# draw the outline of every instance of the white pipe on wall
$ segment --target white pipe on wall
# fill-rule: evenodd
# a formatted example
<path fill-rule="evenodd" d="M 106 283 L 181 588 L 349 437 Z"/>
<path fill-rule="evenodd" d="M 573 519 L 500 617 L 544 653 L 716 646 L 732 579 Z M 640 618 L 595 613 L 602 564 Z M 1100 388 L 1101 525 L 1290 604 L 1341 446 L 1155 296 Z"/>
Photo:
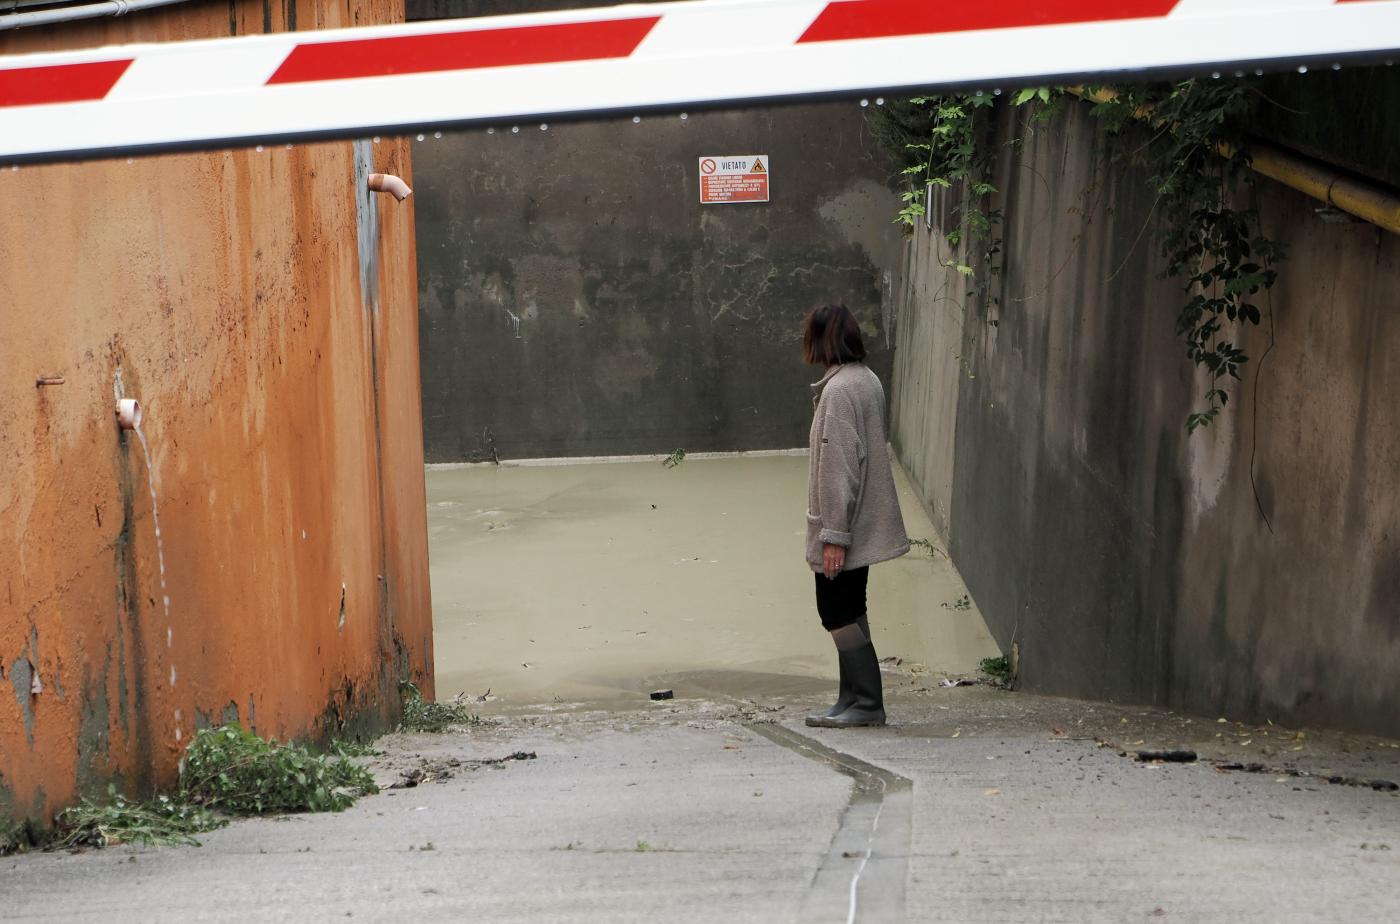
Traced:
<path fill-rule="evenodd" d="M 370 173 L 367 178 L 367 186 L 371 191 L 382 192 L 387 192 L 394 196 L 400 202 L 412 194 L 411 188 L 400 178 L 394 175 L 378 173 Z"/>

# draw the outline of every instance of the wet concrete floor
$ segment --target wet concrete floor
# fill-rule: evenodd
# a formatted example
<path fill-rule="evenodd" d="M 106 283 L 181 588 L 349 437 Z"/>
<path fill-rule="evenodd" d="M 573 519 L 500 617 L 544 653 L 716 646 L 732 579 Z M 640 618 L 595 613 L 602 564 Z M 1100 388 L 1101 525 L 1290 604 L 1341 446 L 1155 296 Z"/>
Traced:
<path fill-rule="evenodd" d="M 203 847 L 132 847 L 0 857 L 0 920 L 29 922 L 464 921 L 593 924 L 671 921 L 762 924 L 1039 921 L 1081 924 L 1156 920 L 1201 922 L 1388 921 L 1400 919 L 1400 793 L 1346 780 L 1400 780 L 1400 742 L 1006 692 L 980 686 L 898 690 L 889 728 L 840 731 L 802 727 L 804 704 L 775 697 L 751 705 L 693 698 L 630 708 L 518 711 L 435 735 L 390 734 L 366 762 L 384 790 L 341 813 L 254 818 L 202 836 Z M 1132 759 L 1137 747 L 1194 747 L 1201 761 L 1168 765 Z"/>
<path fill-rule="evenodd" d="M 806 456 L 689 458 L 673 469 L 652 461 L 580 464 L 476 466 L 428 471 L 427 481 L 438 698 L 490 692 L 493 710 L 538 703 L 639 699 L 655 687 L 689 678 L 744 698 L 809 692 L 819 699 L 836 675 L 832 646 L 814 611 L 812 574 L 803 560 Z M 932 674 L 973 672 L 981 659 L 999 653 L 952 565 L 944 555 L 916 548 L 904 558 L 872 568 L 870 596 L 872 630 L 880 654 L 920 665 Z M 902 472 L 896 472 L 909 536 L 934 539 L 933 530 Z"/>
<path fill-rule="evenodd" d="M 915 554 L 873 572 L 873 622 L 886 664 L 890 726 L 846 731 L 804 728 L 802 714 L 831 695 L 831 660 L 810 604 L 811 580 L 801 563 L 802 458 L 691 460 L 672 472 L 653 463 L 436 471 L 430 475 L 440 697 L 493 688 L 480 720 L 436 735 L 390 734 L 365 761 L 383 789 L 342 813 L 251 819 L 202 836 L 203 847 L 133 847 L 0 858 L 0 920 L 70 922 L 388 920 L 535 922 L 871 922 L 1053 921 L 1074 924 L 1158 919 L 1215 922 L 1400 920 L 1400 742 L 1008 692 L 985 685 L 941 686 L 994 650 L 953 571 L 941 559 Z M 1193 749 L 1200 760 L 1166 763 L 1137 759 L 1140 750 Z M 901 480 L 910 534 L 932 535 Z M 677 699 L 652 703 L 646 690 L 673 685 Z"/>

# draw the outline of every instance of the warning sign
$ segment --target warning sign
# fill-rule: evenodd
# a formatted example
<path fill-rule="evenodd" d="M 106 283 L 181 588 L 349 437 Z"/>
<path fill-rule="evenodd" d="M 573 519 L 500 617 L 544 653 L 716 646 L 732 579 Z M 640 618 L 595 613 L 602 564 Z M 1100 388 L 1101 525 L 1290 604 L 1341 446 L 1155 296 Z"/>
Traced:
<path fill-rule="evenodd" d="M 770 198 L 770 168 L 768 155 L 746 155 L 708 156 L 699 158 L 700 204 L 720 204 L 750 202 L 768 202 Z"/>

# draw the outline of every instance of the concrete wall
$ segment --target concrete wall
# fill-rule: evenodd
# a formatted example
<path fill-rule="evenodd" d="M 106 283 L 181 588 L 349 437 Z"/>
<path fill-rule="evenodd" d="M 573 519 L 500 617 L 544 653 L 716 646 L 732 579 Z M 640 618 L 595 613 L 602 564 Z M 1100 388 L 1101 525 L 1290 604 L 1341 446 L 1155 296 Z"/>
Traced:
<path fill-rule="evenodd" d="M 356 726 L 382 728 L 398 715 L 397 680 L 410 675 L 431 689 L 432 665 L 418 375 L 413 200 L 401 205 L 357 192 L 356 178 L 369 168 L 408 175 L 409 145 L 385 138 L 381 143 L 339 143 L 26 168 L 0 175 L 0 471 L 0 816 L 46 822 L 80 792 L 101 792 L 110 779 L 136 793 L 173 782 L 180 754 L 198 725 L 236 718 L 273 737 L 328 736 Z M 395 0 L 369 0 L 348 5 L 195 5 L 82 25 L 5 34 L 2 53 L 154 38 L 169 39 L 401 19 Z M 147 467 L 135 435 L 117 431 L 113 399 L 122 394 L 142 400 L 165 556 L 164 595 Z M 63 386 L 35 388 L 40 375 L 63 375 Z"/>
<path fill-rule="evenodd" d="M 420 289 L 426 452 L 429 461 L 663 452 L 781 448 L 805 445 L 813 374 L 799 359 L 799 322 L 818 300 L 842 299 L 861 315 L 877 372 L 889 376 L 893 305 L 889 274 L 898 260 L 899 233 L 889 220 L 897 206 L 885 183 L 891 168 L 870 142 L 861 108 L 849 103 L 642 117 L 567 124 L 450 133 L 414 146 L 419 191 Z M 768 154 L 772 158 L 772 203 L 699 206 L 697 160 L 706 154 Z M 423 0 L 410 5 L 411 18 L 429 18 L 540 9 L 561 4 L 475 0 Z"/>
<path fill-rule="evenodd" d="M 1159 278 L 1152 196 L 1139 172 L 1102 166 L 1103 142 L 1084 106 L 1076 105 L 1046 129 L 1002 120 L 998 141 L 1021 134 L 1024 150 L 1004 155 L 997 179 L 1005 214 L 1005 271 L 983 298 L 965 298 L 967 284 L 940 267 L 950 255 L 939 233 L 921 229 L 907 245 L 901 274 L 893 437 L 969 586 L 1002 645 L 1019 651 L 1021 681 L 1027 688 L 1054 693 L 1158 703 L 1202 713 L 1400 732 L 1400 377 L 1400 317 L 1394 309 L 1400 278 L 1400 240 L 1369 225 L 1324 225 L 1313 213 L 1316 203 L 1262 178 L 1256 191 L 1264 231 L 1289 247 L 1264 326 L 1246 333 L 1247 376 L 1217 424 L 1189 438 L 1183 424 L 1207 386 L 1193 371 L 1173 333 L 1181 288 Z"/>
<path fill-rule="evenodd" d="M 876 372 L 888 377 L 894 303 L 887 275 L 897 262 L 899 233 L 890 222 L 895 200 L 883 184 L 885 166 L 867 145 L 861 108 L 847 104 L 751 110 L 572 124 L 453 134 L 415 146 L 415 163 L 422 199 L 419 206 L 420 274 L 426 450 L 429 461 L 522 457 L 783 448 L 805 445 L 813 372 L 799 358 L 800 320 L 818 300 L 846 301 L 861 317 Z M 699 205 L 697 161 L 702 154 L 770 154 L 773 202 L 766 204 Z"/>

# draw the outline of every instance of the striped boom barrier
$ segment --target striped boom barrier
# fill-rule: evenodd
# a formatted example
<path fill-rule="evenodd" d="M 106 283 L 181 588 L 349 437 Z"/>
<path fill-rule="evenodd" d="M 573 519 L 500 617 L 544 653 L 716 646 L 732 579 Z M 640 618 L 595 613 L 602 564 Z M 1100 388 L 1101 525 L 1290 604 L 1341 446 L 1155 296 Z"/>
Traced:
<path fill-rule="evenodd" d="M 358 135 L 419 128 L 921 88 L 1020 85 L 1088 77 L 1381 61 L 1400 50 L 1400 0 L 792 0 L 699 0 L 595 9 L 120 47 L 0 58 L 0 164 Z"/>

